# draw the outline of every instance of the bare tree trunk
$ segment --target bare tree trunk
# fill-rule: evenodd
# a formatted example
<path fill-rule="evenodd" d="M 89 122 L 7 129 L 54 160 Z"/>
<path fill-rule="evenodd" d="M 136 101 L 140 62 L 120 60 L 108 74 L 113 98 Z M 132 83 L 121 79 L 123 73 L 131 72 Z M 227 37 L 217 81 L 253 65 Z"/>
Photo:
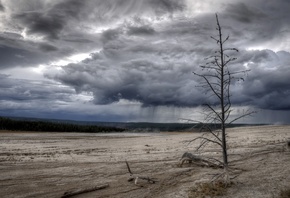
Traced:
<path fill-rule="evenodd" d="M 224 81 L 225 73 L 224 55 L 223 42 L 221 27 L 219 23 L 218 16 L 217 14 L 216 17 L 219 35 L 220 53 L 220 57 L 221 63 L 220 68 L 221 66 L 220 72 L 221 70 L 220 79 L 220 92 L 221 90 L 220 97 L 221 116 L 221 122 L 222 140 L 222 149 L 223 157 L 224 167 L 227 168 L 228 164 L 227 145 L 226 144 L 226 136 L 225 117 L 225 105 L 224 103 L 225 97 L 224 93 L 225 89 Z"/>

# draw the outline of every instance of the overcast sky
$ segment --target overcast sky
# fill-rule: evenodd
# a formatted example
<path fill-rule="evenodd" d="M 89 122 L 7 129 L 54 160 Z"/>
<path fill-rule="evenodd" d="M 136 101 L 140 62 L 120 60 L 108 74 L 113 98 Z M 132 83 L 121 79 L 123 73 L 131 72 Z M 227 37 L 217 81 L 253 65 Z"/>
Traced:
<path fill-rule="evenodd" d="M 255 116 L 241 121 L 260 123 L 290 123 L 290 11 L 290 0 L 112 0 L 0 0 L 0 115 L 80 120 L 113 121 L 179 122 L 179 118 L 200 119 L 201 106 L 208 98 L 201 89 L 196 87 L 200 81 L 192 72 L 200 70 L 199 65 L 205 63 L 204 58 L 212 54 L 218 45 L 209 37 L 217 35 L 216 28 L 215 13 L 218 13 L 225 36 L 230 35 L 230 39 L 226 46 L 238 48 L 237 59 L 231 67 L 238 70 L 250 69 L 243 83 L 235 83 L 232 87 L 232 100 L 236 110 L 234 114 L 239 113 L 249 108 L 259 111 Z"/>

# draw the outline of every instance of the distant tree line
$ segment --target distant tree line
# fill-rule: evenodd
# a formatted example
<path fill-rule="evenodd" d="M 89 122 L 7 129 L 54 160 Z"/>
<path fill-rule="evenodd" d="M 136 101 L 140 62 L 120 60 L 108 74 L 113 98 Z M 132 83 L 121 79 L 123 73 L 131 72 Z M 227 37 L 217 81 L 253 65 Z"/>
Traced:
<path fill-rule="evenodd" d="M 125 130 L 125 129 L 114 127 L 103 126 L 89 125 L 81 125 L 65 123 L 48 122 L 40 121 L 35 121 L 17 120 L 13 120 L 8 118 L 0 117 L 0 130 L 24 131 L 32 131 L 53 132 L 85 132 L 89 133 L 106 132 L 121 132 Z"/>

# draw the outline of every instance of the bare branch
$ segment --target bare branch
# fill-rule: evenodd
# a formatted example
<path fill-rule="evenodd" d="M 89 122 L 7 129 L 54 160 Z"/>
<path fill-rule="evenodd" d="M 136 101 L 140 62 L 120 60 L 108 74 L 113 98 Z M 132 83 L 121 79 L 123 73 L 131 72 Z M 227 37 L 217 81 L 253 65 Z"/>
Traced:
<path fill-rule="evenodd" d="M 208 104 L 206 104 L 207 107 L 213 112 L 214 112 L 217 117 L 221 120 L 222 120 L 222 119 L 219 114 L 219 113 L 216 112 L 213 108 L 213 107 Z"/>
<path fill-rule="evenodd" d="M 209 38 L 211 38 L 217 42 L 218 44 L 220 41 L 212 36 Z"/>
<path fill-rule="evenodd" d="M 207 83 L 212 91 L 215 93 L 218 98 L 221 98 L 214 88 L 213 87 L 207 78 L 202 75 L 198 74 L 194 72 L 193 73 L 198 76 L 203 78 Z"/>
<path fill-rule="evenodd" d="M 222 147 L 222 144 L 220 142 L 212 140 L 208 138 L 204 137 L 196 137 L 198 138 L 193 138 L 195 139 L 188 141 L 184 141 L 189 143 L 187 144 L 189 144 L 199 139 L 205 140 L 209 142 L 211 142 L 215 144 L 217 144 Z"/>
<path fill-rule="evenodd" d="M 127 161 L 127 159 L 125 162 L 129 173 L 132 175 L 133 175 L 132 171 L 131 170 Z"/>
<path fill-rule="evenodd" d="M 235 48 L 225 48 L 224 51 L 234 51 L 239 52 L 239 50 Z"/>
<path fill-rule="evenodd" d="M 252 70 L 245 70 L 241 71 L 238 71 L 229 73 L 232 75 L 243 73 L 246 73 Z"/>
<path fill-rule="evenodd" d="M 229 34 L 227 37 L 222 43 L 223 45 L 229 38 Z"/>
<path fill-rule="evenodd" d="M 209 132 L 220 142 L 222 142 L 222 141 L 218 136 L 217 134 L 216 134 L 212 131 Z"/>
<path fill-rule="evenodd" d="M 213 66 L 200 66 L 201 68 L 206 69 L 220 70 L 221 69 Z"/>
<path fill-rule="evenodd" d="M 226 62 L 225 60 L 224 66 L 225 66 L 229 63 L 237 59 L 238 58 L 232 58 L 228 59 Z"/>
<path fill-rule="evenodd" d="M 245 113 L 242 115 L 234 119 L 227 124 L 228 125 L 229 125 L 238 120 L 247 116 L 249 116 L 253 114 L 257 113 L 257 111 L 250 111 L 252 112 Z"/>

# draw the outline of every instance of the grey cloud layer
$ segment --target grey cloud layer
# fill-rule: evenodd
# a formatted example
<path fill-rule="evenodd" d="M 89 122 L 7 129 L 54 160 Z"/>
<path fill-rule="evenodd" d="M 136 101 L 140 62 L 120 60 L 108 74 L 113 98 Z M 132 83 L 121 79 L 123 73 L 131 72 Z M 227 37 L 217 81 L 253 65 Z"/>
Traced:
<path fill-rule="evenodd" d="M 124 23 L 102 33 L 101 38 L 103 45 L 103 50 L 92 55 L 93 57 L 81 63 L 63 67 L 63 72 L 51 78 L 74 87 L 78 91 L 93 91 L 96 104 L 107 104 L 115 102 L 121 99 L 134 100 L 141 102 L 145 106 L 151 105 L 198 106 L 208 99 L 203 92 L 195 87 L 199 82 L 192 72 L 199 70 L 198 65 L 204 62 L 204 58 L 211 54 L 216 46 L 208 37 L 215 34 L 215 23 L 213 14 L 205 14 L 192 18 L 172 18 L 170 22 L 164 21 L 151 25 L 139 19 L 133 20 L 130 24 Z M 267 41 L 277 40 L 276 37 L 279 31 L 288 26 L 283 20 L 277 24 L 273 21 L 269 21 L 274 4 L 263 5 L 263 9 L 258 8 L 257 3 L 241 3 L 229 4 L 221 15 L 221 19 L 225 32 L 231 35 L 230 46 L 240 48 L 240 52 L 237 56 L 238 60 L 231 66 L 235 70 L 252 69 L 246 78 L 246 82 L 233 85 L 232 90 L 234 94 L 233 103 L 237 105 L 251 105 L 265 109 L 289 109 L 289 84 L 285 78 L 289 74 L 290 54 L 286 52 L 280 52 L 276 53 L 270 50 L 247 51 L 246 47 L 262 44 Z M 276 30 L 272 30 L 270 25 L 274 26 Z M 283 2 L 285 6 L 289 6 L 287 2 Z"/>
<path fill-rule="evenodd" d="M 263 51 L 258 51 L 254 54 L 257 54 L 251 58 L 252 61 L 249 65 L 252 71 L 244 85 L 242 93 L 248 97 L 250 103 L 254 105 L 264 109 L 281 110 L 290 110 L 290 84 L 289 80 L 290 72 L 290 52 L 281 51 L 276 53 L 272 51 L 268 50 Z"/>
<path fill-rule="evenodd" d="M 243 47 L 254 47 L 259 45 L 269 47 L 281 49 L 281 48 L 288 51 L 290 50 L 289 45 L 284 42 L 289 42 L 289 34 L 290 26 L 287 20 L 289 19 L 290 15 L 289 11 L 286 11 L 290 9 L 290 2 L 282 0 L 278 1 L 270 1 L 266 2 L 261 0 L 257 0 L 255 1 L 242 1 L 239 3 L 231 3 L 226 6 L 222 16 L 224 16 L 224 20 L 223 22 L 232 32 L 232 36 L 239 45 Z"/>
<path fill-rule="evenodd" d="M 11 54 L 6 59 L 11 59 L 18 55 L 19 51 L 28 51 L 21 54 L 26 60 L 36 59 L 42 56 L 41 61 L 29 61 L 27 62 L 16 59 L 10 64 L 11 60 L 5 60 L 0 67 L 23 66 L 28 66 L 52 62 L 73 54 L 90 52 L 102 47 L 100 41 L 98 32 L 111 26 L 113 26 L 120 21 L 120 16 L 129 18 L 133 17 L 144 16 L 148 17 L 152 15 L 156 17 L 171 14 L 178 11 L 182 11 L 184 7 L 183 1 L 163 0 L 117 0 L 99 1 L 91 0 L 86 0 L 82 1 L 76 0 L 48 1 L 35 1 L 31 0 L 25 1 L 13 1 L 3 0 L 0 6 L 0 11 L 2 11 L 2 23 L 6 26 L 1 35 L 0 34 L 1 46 L 4 52 L 7 47 Z M 150 29 L 143 27 L 143 29 L 131 29 L 131 34 L 138 34 L 138 32 L 142 34 L 150 33 Z M 23 37 L 23 33 L 29 38 L 33 38 L 30 41 Z M 36 37 L 41 38 L 37 40 L 33 39 Z"/>
<path fill-rule="evenodd" d="M 33 81 L 17 79 L 13 79 L 6 75 L 1 75 L 0 82 L 1 82 L 0 89 L 0 99 L 1 101 L 5 100 L 9 100 L 11 102 L 28 102 L 30 103 L 43 101 L 41 102 L 45 102 L 56 101 L 71 102 L 70 95 L 74 94 L 74 90 L 72 89 L 49 82 L 46 82 L 44 87 L 44 83 L 40 81 Z"/>
<path fill-rule="evenodd" d="M 210 55 L 215 50 L 216 44 L 209 37 L 216 35 L 214 13 L 218 12 L 225 35 L 230 35 L 230 47 L 240 48 L 240 53 L 236 54 L 237 60 L 231 67 L 235 70 L 251 69 L 244 83 L 235 83 L 232 88 L 234 105 L 251 105 L 265 109 L 290 110 L 290 84 L 287 78 L 290 74 L 290 56 L 289 51 L 290 33 L 290 2 L 285 0 L 269 1 L 258 0 L 234 1 L 224 0 L 213 3 L 220 6 L 213 7 L 208 1 L 196 1 L 196 5 L 207 8 L 204 12 L 199 13 L 194 9 L 190 7 L 189 1 L 169 0 L 105 0 L 19 1 L 1 0 L 0 9 L 2 22 L 6 28 L 0 35 L 0 57 L 2 61 L 0 68 L 48 64 L 73 54 L 93 52 L 90 58 L 74 64 L 64 65 L 61 70 L 53 69 L 44 73 L 46 77 L 76 89 L 76 93 L 91 92 L 97 105 L 113 104 L 122 99 L 139 102 L 146 106 L 156 106 L 161 105 L 183 107 L 194 107 L 204 103 L 208 98 L 197 86 L 200 80 L 191 73 L 199 70 L 199 65 L 204 63 L 204 58 Z M 269 50 L 247 50 L 254 47 L 269 48 Z M 18 99 L 29 100 L 22 95 L 15 94 Z M 29 84 L 22 89 L 34 90 Z M 34 95 L 40 100 L 43 93 Z M 9 101 L 7 93 L 1 93 Z M 9 81 L 7 77 L 3 81 Z"/>

